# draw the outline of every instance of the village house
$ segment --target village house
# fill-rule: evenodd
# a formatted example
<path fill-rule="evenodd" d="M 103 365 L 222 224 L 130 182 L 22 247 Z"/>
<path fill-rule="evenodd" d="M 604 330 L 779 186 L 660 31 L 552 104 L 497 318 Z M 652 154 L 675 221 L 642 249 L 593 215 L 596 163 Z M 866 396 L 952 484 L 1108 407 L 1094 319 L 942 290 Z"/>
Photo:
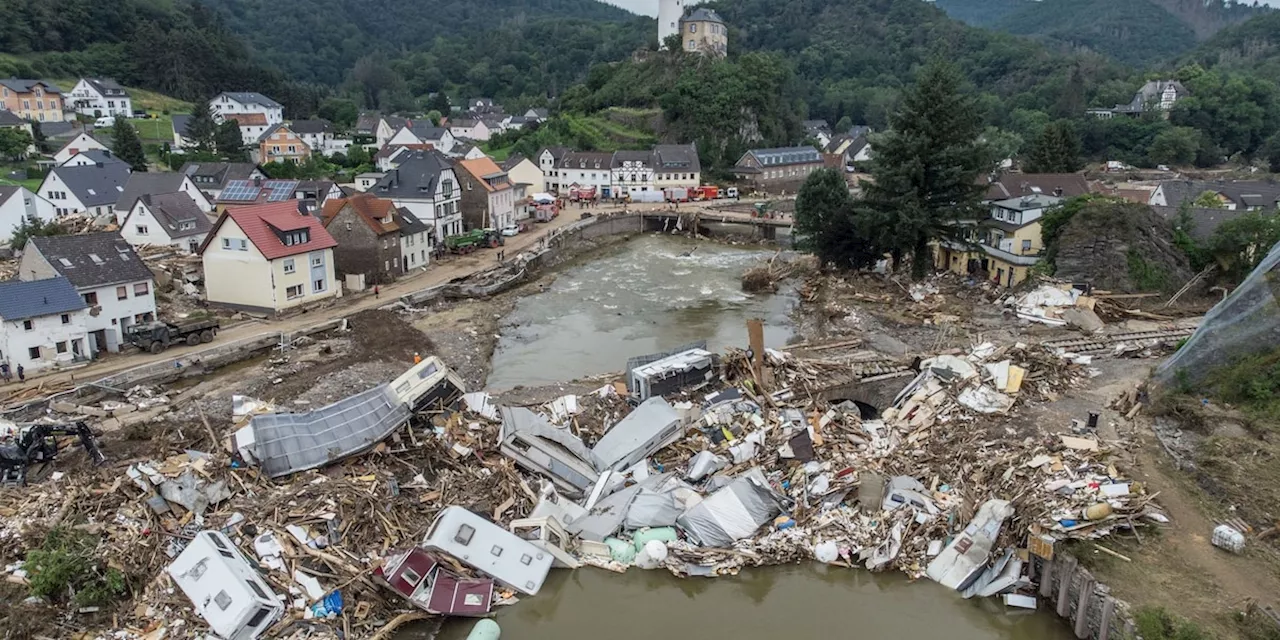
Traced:
<path fill-rule="evenodd" d="M 935 248 L 935 267 L 963 275 L 982 275 L 997 284 L 1008 287 L 1016 286 L 1030 276 L 1030 270 L 1042 259 L 1043 249 L 1040 221 L 1047 210 L 1063 201 L 1061 197 L 1039 194 L 1035 194 L 991 202 L 990 216 L 975 225 L 965 225 L 962 239 L 940 241 Z"/>
<path fill-rule="evenodd" d="M 366 192 L 374 186 L 383 178 L 385 174 L 381 172 L 367 172 L 356 175 L 355 180 L 356 189 L 361 192 Z"/>
<path fill-rule="evenodd" d="M 314 119 L 310 120 L 296 120 L 289 123 L 289 128 L 311 149 L 312 153 L 317 153 L 323 156 L 329 156 L 335 153 L 345 153 L 351 145 L 351 140 L 336 138 L 333 124 L 324 119 Z"/>
<path fill-rule="evenodd" d="M 89 150 L 72 155 L 68 160 L 57 166 L 62 167 L 77 167 L 95 165 L 104 165 L 114 163 L 127 165 L 124 161 L 113 155 L 110 150 Z"/>
<path fill-rule="evenodd" d="M 326 202 L 321 215 L 322 223 L 337 242 L 334 252 L 336 274 L 342 277 L 357 274 L 363 276 L 365 286 L 388 284 L 411 269 L 427 266 L 430 258 L 429 243 L 430 227 L 420 221 L 405 209 L 397 208 L 391 200 L 381 199 L 369 194 L 360 194 L 347 198 L 334 199 Z"/>
<path fill-rule="evenodd" d="M 653 153 L 648 151 L 618 151 L 613 154 L 611 161 L 610 184 L 602 188 L 602 194 L 604 198 L 619 197 L 644 191 L 654 190 Z"/>
<path fill-rule="evenodd" d="M 511 115 L 505 117 L 500 124 L 500 128 L 501 132 L 505 132 L 515 130 L 520 130 L 529 125 L 536 122 L 536 120 L 531 120 L 525 116 L 515 115 Z"/>
<path fill-rule="evenodd" d="M 263 134 L 273 126 L 264 114 L 258 113 L 242 113 L 238 114 L 230 114 L 224 117 L 223 121 L 235 121 L 239 127 L 244 145 L 255 151 L 258 149 L 258 143 Z"/>
<path fill-rule="evenodd" d="M 499 165 L 503 171 L 507 172 L 509 180 L 516 189 L 516 197 L 517 201 L 533 194 L 544 190 L 544 177 L 542 171 L 535 162 L 519 154 L 512 154 Z M 517 209 L 517 219 L 521 211 Z"/>
<path fill-rule="evenodd" d="M 338 297 L 342 291 L 335 279 L 333 249 L 337 244 L 318 218 L 300 213 L 297 202 L 287 201 L 229 208 L 221 214 L 199 251 L 204 266 L 206 298 L 210 304 L 257 312 L 277 312 Z"/>
<path fill-rule="evenodd" d="M 377 197 L 390 199 L 399 207 L 407 208 L 414 217 L 431 226 L 434 231 L 432 245 L 443 243 L 444 238 L 462 233 L 463 225 L 460 204 L 462 195 L 458 178 L 452 164 L 438 150 L 411 151 L 399 166 L 387 172 L 369 192 Z"/>
<path fill-rule="evenodd" d="M 226 117 L 247 114 L 261 114 L 267 126 L 283 123 L 283 105 L 259 93 L 253 92 L 223 92 L 214 97 L 209 104 L 210 111 L 215 121 L 221 123 Z"/>
<path fill-rule="evenodd" d="M 253 178 L 253 180 L 235 180 L 228 183 L 214 202 L 215 210 L 221 213 L 229 207 L 244 207 L 249 205 L 291 201 L 298 199 L 297 191 L 300 181 L 294 180 Z M 295 208 L 301 205 L 297 202 L 292 202 Z"/>
<path fill-rule="evenodd" d="M 50 170 L 38 190 L 39 195 L 52 203 L 58 216 L 80 213 L 97 216 L 111 213 L 131 175 L 130 167 L 124 162 L 110 162 L 91 165 L 56 167 Z"/>
<path fill-rule="evenodd" d="M 42 80 L 9 78 L 0 80 L 0 98 L 5 109 L 27 120 L 42 122 L 62 122 L 64 105 L 61 91 L 57 86 Z"/>
<path fill-rule="evenodd" d="M 28 136 L 32 138 L 32 144 L 28 147 L 26 155 L 35 154 L 37 150 L 34 143 L 34 130 L 32 124 L 28 121 L 5 109 L 0 109 L 0 129 L 13 129 L 25 132 Z"/>
<path fill-rule="evenodd" d="M 78 154 L 93 150 L 104 151 L 109 151 L 108 147 L 102 142 L 87 133 L 80 133 L 64 145 L 53 155 L 53 159 L 56 166 L 61 166 L 73 157 Z"/>
<path fill-rule="evenodd" d="M 1261 181 L 1200 181 L 1174 180 L 1162 182 L 1150 195 L 1148 202 L 1150 206 L 1178 208 L 1188 201 L 1207 208 L 1218 208 L 1235 211 L 1264 211 L 1274 213 L 1280 211 L 1280 184 Z"/>
<path fill-rule="evenodd" d="M 286 124 L 276 124 L 263 133 L 258 140 L 256 149 L 259 162 L 265 163 L 276 162 L 292 162 L 300 164 L 306 162 L 312 152 L 311 148 L 298 133 L 292 130 L 291 126 Z"/>
<path fill-rule="evenodd" d="M 371 112 L 359 115 L 354 131 L 358 142 L 364 146 L 379 149 L 385 145 L 405 123 L 405 119 L 392 116 L 383 116 L 377 113 Z"/>
<path fill-rule="evenodd" d="M 456 142 L 453 147 L 452 152 L 445 154 L 452 159 L 460 159 L 473 160 L 488 157 L 479 147 L 469 143 L 463 142 Z"/>
<path fill-rule="evenodd" d="M 1147 112 L 1156 111 L 1163 112 L 1166 117 L 1177 101 L 1191 94 L 1178 80 L 1157 80 L 1146 82 L 1135 94 L 1130 103 L 1123 105 L 1117 105 L 1113 108 L 1092 108 L 1085 111 L 1090 115 L 1102 118 L 1111 118 L 1117 115 L 1135 117 Z"/>
<path fill-rule="evenodd" d="M 461 206 L 464 225 L 468 230 L 481 228 L 504 229 L 515 225 L 515 190 L 509 179 L 508 174 L 488 157 L 480 159 L 459 161 L 455 165 L 462 192 Z"/>
<path fill-rule="evenodd" d="M 0 245 L 6 245 L 10 242 L 12 234 L 28 219 L 34 219 L 46 222 L 52 222 L 56 216 L 55 208 L 52 203 L 21 186 L 13 185 L 0 185 Z"/>
<path fill-rule="evenodd" d="M 385 172 L 395 168 L 406 158 L 411 157 L 413 151 L 423 151 L 433 149 L 432 145 L 423 143 L 416 143 L 412 144 L 388 144 L 373 155 L 374 164 L 380 172 Z"/>
<path fill-rule="evenodd" d="M 727 56 L 728 35 L 726 22 L 713 10 L 705 7 L 695 7 L 680 20 L 680 28 L 682 36 L 682 47 L 687 52 L 694 52 L 717 57 Z"/>
<path fill-rule="evenodd" d="M 114 210 L 117 223 L 123 224 L 124 217 L 132 210 L 136 201 L 143 196 L 179 193 L 184 193 L 204 214 L 214 211 L 213 202 L 199 189 L 191 177 L 179 172 L 166 172 L 162 173 L 140 172 L 131 174 L 115 205 Z"/>
<path fill-rule="evenodd" d="M 822 155 L 812 146 L 783 148 L 757 149 L 748 151 L 738 160 L 733 169 L 733 173 L 740 179 L 762 188 L 772 188 L 790 186 L 799 186 L 812 172 L 825 167 Z"/>
<path fill-rule="evenodd" d="M 487 141 L 493 133 L 484 120 L 478 117 L 459 117 L 450 119 L 448 123 L 449 132 L 456 139 L 479 141 Z"/>
<path fill-rule="evenodd" d="M 307 213 L 311 215 L 319 215 L 324 203 L 330 199 L 344 197 L 343 189 L 336 182 L 329 180 L 300 180 L 295 188 L 294 198 L 302 202 Z"/>
<path fill-rule="evenodd" d="M 542 191 L 550 193 L 558 193 L 560 185 L 559 166 L 564 155 L 572 151 L 567 147 L 546 147 L 541 150 L 537 157 L 537 163 L 544 176 Z"/>
<path fill-rule="evenodd" d="M 187 162 L 177 172 L 189 177 L 195 186 L 207 195 L 210 200 L 216 200 L 229 183 L 236 181 L 266 180 L 266 176 L 254 163 L 200 162 Z"/>
<path fill-rule="evenodd" d="M 109 116 L 125 118 L 131 117 L 133 112 L 131 98 L 126 90 L 113 79 L 103 78 L 81 78 L 68 96 L 70 106 L 76 113 L 94 118 Z"/>
<path fill-rule="evenodd" d="M 1070 198 L 1088 194 L 1092 191 L 1083 174 L 1075 173 L 1044 173 L 1038 174 L 1014 172 L 1006 172 L 990 178 L 984 198 L 986 205 L 997 201 L 1026 196 L 1047 195 L 1063 198 Z"/>
<path fill-rule="evenodd" d="M 432 126 L 430 121 L 407 121 L 387 142 L 385 146 L 426 144 L 446 155 L 451 152 L 456 140 L 448 128 Z"/>
<path fill-rule="evenodd" d="M 65 276 L 90 309 L 85 324 L 89 336 L 89 354 L 104 351 L 117 352 L 125 344 L 124 331 L 129 326 L 156 320 L 154 275 L 132 248 L 117 232 L 98 232 L 86 234 L 34 237 L 28 240 L 20 265 L 19 277 L 24 280 L 39 280 Z"/>
<path fill-rule="evenodd" d="M 576 192 L 584 197 L 611 193 L 612 185 L 612 167 L 614 154 L 602 152 L 587 152 L 567 151 L 561 156 L 554 170 L 557 175 L 556 180 L 557 192 L 564 197 Z M 619 193 L 625 194 L 626 190 L 620 188 Z"/>
<path fill-rule="evenodd" d="M 172 149 L 191 149 L 196 147 L 197 145 L 190 132 L 190 125 L 195 116 L 184 114 L 175 114 L 171 116 L 171 123 L 173 136 Z"/>
<path fill-rule="evenodd" d="M 531 108 L 524 113 L 523 116 L 527 121 L 540 123 L 549 119 L 549 110 L 544 108 Z"/>
<path fill-rule="evenodd" d="M 134 199 L 134 204 L 123 214 L 119 224 L 121 236 L 132 246 L 171 246 L 192 254 L 196 253 L 212 226 L 208 216 L 190 196 L 180 191 L 158 194 L 146 194 Z"/>
<path fill-rule="evenodd" d="M 695 188 L 701 185 L 700 162 L 696 145 L 687 143 L 686 145 L 658 145 L 654 147 L 652 164 L 654 172 L 654 184 L 659 191 L 671 188 Z"/>
<path fill-rule="evenodd" d="M 849 173 L 867 169 L 866 165 L 872 158 L 872 150 L 869 139 L 870 130 L 858 135 L 836 134 L 824 148 L 824 153 L 829 157 L 833 158 L 834 165 Z"/>
<path fill-rule="evenodd" d="M 87 326 L 88 306 L 66 278 L 55 277 L 33 281 L 0 281 L 0 362 L 8 365 L 12 372 L 21 366 L 26 376 L 60 364 L 69 364 L 89 358 Z"/>
<path fill-rule="evenodd" d="M 503 112 L 503 107 L 490 98 L 481 98 L 470 98 L 462 105 L 453 108 L 458 109 L 464 112 L 468 112 L 476 114 L 499 114 Z"/>
<path fill-rule="evenodd" d="M 802 120 L 801 125 L 804 130 L 807 137 L 817 141 L 819 147 L 825 149 L 834 137 L 829 123 L 824 119 Z"/>

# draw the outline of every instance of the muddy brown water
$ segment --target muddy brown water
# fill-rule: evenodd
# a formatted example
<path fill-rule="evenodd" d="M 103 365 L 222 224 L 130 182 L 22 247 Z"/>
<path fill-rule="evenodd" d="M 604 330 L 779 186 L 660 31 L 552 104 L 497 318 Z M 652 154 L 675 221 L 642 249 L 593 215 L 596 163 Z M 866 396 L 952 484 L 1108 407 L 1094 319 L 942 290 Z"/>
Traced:
<path fill-rule="evenodd" d="M 665 571 L 631 570 L 621 575 L 591 568 L 552 571 L 540 593 L 495 612 L 505 640 L 645 640 L 683 638 L 721 638 L 739 640 L 854 638 L 861 640 L 1065 640 L 1073 636 L 1050 612 L 1007 609 L 998 599 L 968 600 L 928 580 L 910 581 L 900 574 L 879 574 L 819 565 L 793 565 L 746 570 L 736 577 L 678 579 Z M 740 288 L 741 272 L 773 252 L 754 248 L 735 248 L 666 237 L 646 236 L 624 244 L 617 251 L 566 270 L 546 292 L 522 298 L 505 321 L 487 385 L 492 390 L 549 384 L 623 369 L 627 357 L 668 349 L 698 339 L 707 339 L 711 349 L 745 345 L 745 319 L 765 318 L 767 344 L 782 347 L 792 334 L 788 315 L 796 302 L 795 294 L 747 295 Z M 464 640 L 475 621 L 458 619 L 447 621 L 438 637 L 442 640 Z M 428 625 L 401 630 L 397 640 L 417 640 L 429 637 Z"/>
<path fill-rule="evenodd" d="M 642 640 L 692 638 L 758 640 L 848 638 L 859 640 L 1066 640 L 1074 636 L 1050 613 L 1007 609 L 995 599 L 964 600 L 957 594 L 927 580 L 911 582 L 899 574 L 872 574 L 866 571 L 810 565 L 749 569 L 734 577 L 679 579 L 664 571 L 630 570 L 622 576 L 593 568 L 554 570 L 538 594 L 496 611 L 503 640 Z M 457 618 L 446 623 L 438 636 L 439 640 L 464 640 L 475 621 Z M 400 640 L 426 638 L 423 629 L 405 630 Z"/>

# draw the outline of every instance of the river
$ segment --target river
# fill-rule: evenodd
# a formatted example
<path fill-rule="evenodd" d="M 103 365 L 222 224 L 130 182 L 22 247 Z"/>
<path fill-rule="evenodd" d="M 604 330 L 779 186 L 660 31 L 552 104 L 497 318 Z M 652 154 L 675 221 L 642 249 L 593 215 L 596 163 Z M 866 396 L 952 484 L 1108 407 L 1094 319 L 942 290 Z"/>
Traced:
<path fill-rule="evenodd" d="M 968 600 L 927 580 L 912 583 L 899 574 L 881 574 L 817 565 L 795 565 L 747 570 L 737 577 L 679 579 L 664 571 L 631 570 L 621 575 L 587 567 L 576 571 L 553 570 L 539 594 L 498 610 L 497 619 L 507 640 L 617 640 L 700 637 L 739 640 L 846 637 L 868 640 L 943 638 L 947 640 L 1063 640 L 1072 637 L 1064 625 L 1047 612 L 1007 609 L 996 599 Z M 505 320 L 488 384 L 490 389 L 542 385 L 594 374 L 621 371 L 628 357 L 662 350 L 704 338 L 712 349 L 745 344 L 745 320 L 756 316 L 766 319 L 766 343 L 783 347 L 791 333 L 788 315 L 797 301 L 793 292 L 755 296 L 742 293 L 739 282 L 742 271 L 771 253 L 759 249 L 730 247 L 650 235 L 632 240 L 609 253 L 566 269 L 547 291 L 521 299 Z M 463 640 L 474 622 L 468 620 L 449 620 L 439 637 L 443 640 Z M 397 634 L 403 639 L 424 637 L 420 628 Z"/>

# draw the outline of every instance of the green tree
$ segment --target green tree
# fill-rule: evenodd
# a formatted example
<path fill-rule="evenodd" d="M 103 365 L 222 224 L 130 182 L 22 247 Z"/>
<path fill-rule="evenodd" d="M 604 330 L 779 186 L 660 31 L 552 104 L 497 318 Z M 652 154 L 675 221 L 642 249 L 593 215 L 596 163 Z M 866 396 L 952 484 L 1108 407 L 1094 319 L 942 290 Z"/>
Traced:
<path fill-rule="evenodd" d="M 347 128 L 353 127 L 359 116 L 359 107 L 353 100 L 342 98 L 330 98 L 323 101 L 318 108 L 318 115 L 342 127 Z"/>
<path fill-rule="evenodd" d="M 853 127 L 852 119 L 847 115 L 840 118 L 836 124 L 834 133 L 846 133 Z"/>
<path fill-rule="evenodd" d="M 1188 127 L 1171 127 L 1161 132 L 1155 136 L 1148 151 L 1148 156 L 1151 164 L 1173 165 L 1178 166 L 1189 165 L 1195 162 L 1198 151 L 1201 146 L 1201 134 L 1198 130 Z"/>
<path fill-rule="evenodd" d="M 425 114 L 427 118 L 431 121 L 433 126 L 440 126 L 440 123 L 444 115 L 439 111 L 433 109 L 429 111 Z"/>
<path fill-rule="evenodd" d="M 25 246 L 29 238 L 34 237 L 61 235 L 65 234 L 66 230 L 56 222 L 43 220 L 31 214 L 27 214 L 14 230 L 10 238 L 10 243 L 16 250 Z"/>
<path fill-rule="evenodd" d="M 1221 196 L 1215 191 L 1207 190 L 1197 195 L 1192 202 L 1195 207 L 1201 208 L 1224 209 L 1226 206 Z"/>
<path fill-rule="evenodd" d="M 1269 171 L 1273 173 L 1280 173 L 1280 132 L 1271 136 L 1264 147 L 1263 152 L 1263 157 L 1268 163 Z"/>
<path fill-rule="evenodd" d="M 228 120 L 217 126 L 214 136 L 214 147 L 218 155 L 232 162 L 244 162 L 248 159 L 241 131 L 237 122 L 233 120 Z"/>
<path fill-rule="evenodd" d="M 113 151 L 117 157 L 128 163 L 135 172 L 147 172 L 147 161 L 141 141 L 136 130 L 126 118 L 118 118 L 113 127 Z"/>
<path fill-rule="evenodd" d="M 859 208 L 865 229 L 873 229 L 878 236 L 866 238 L 876 249 L 865 254 L 891 251 L 897 263 L 904 254 L 912 254 L 912 274 L 921 278 L 932 266 L 930 242 L 954 235 L 957 221 L 979 218 L 983 213 L 980 203 L 984 190 L 977 178 L 992 169 L 990 149 L 980 141 L 982 115 L 976 107 L 974 97 L 962 90 L 962 78 L 955 66 L 936 58 L 920 72 L 916 84 L 904 93 L 900 108 L 890 120 L 890 129 L 874 138 L 875 157 L 871 164 L 872 181 L 863 184 L 865 196 Z"/>
<path fill-rule="evenodd" d="M 988 126 L 983 132 L 982 139 L 990 149 L 992 156 L 991 160 L 994 165 L 1008 159 L 1014 158 L 1020 152 L 1023 145 L 1023 140 L 1018 134 L 995 127 Z"/>
<path fill-rule="evenodd" d="M 451 105 L 448 96 L 442 91 L 438 91 L 431 95 L 426 104 L 425 108 L 430 111 L 435 111 L 444 114 L 450 113 L 451 109 Z"/>
<path fill-rule="evenodd" d="M 1032 145 L 1025 164 L 1025 170 L 1029 173 L 1072 173 L 1079 170 L 1082 166 L 1080 159 L 1081 141 L 1070 121 L 1059 120 L 1045 126 L 1038 137 Z"/>
<path fill-rule="evenodd" d="M 0 132 L 0 157 L 12 160 L 18 160 L 25 157 L 34 142 L 32 137 L 24 130 L 17 128 L 2 128 Z"/>
<path fill-rule="evenodd" d="M 796 197 L 796 237 L 799 248 L 814 253 L 823 264 L 832 263 L 845 267 L 856 267 L 869 261 L 868 257 L 860 254 L 870 245 L 860 241 L 860 234 L 854 225 L 853 208 L 854 203 L 845 179 L 838 170 L 827 168 L 813 172 L 806 179 Z"/>
<path fill-rule="evenodd" d="M 200 101 L 195 104 L 193 113 L 187 129 L 187 136 L 195 145 L 199 151 L 212 152 L 215 148 L 215 134 L 218 126 L 213 118 L 206 102 Z"/>
<path fill-rule="evenodd" d="M 360 92 L 365 107 L 371 109 L 382 109 L 389 108 L 395 94 L 402 92 L 405 88 L 405 81 L 392 67 L 386 57 L 380 54 L 374 53 L 365 56 L 356 61 L 350 75 L 351 80 Z"/>
<path fill-rule="evenodd" d="M 1208 243 L 1208 250 L 1224 275 L 1233 282 L 1241 282 L 1262 260 L 1275 245 L 1280 242 L 1280 215 L 1260 212 L 1247 212 L 1243 216 L 1224 222 L 1214 233 Z"/>

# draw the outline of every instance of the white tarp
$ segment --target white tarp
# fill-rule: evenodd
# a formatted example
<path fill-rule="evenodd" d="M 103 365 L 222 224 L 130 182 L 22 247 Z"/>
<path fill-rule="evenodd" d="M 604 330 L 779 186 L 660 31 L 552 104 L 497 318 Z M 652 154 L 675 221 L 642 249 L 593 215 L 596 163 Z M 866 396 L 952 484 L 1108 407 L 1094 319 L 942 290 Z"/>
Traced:
<path fill-rule="evenodd" d="M 703 546 L 725 548 L 730 547 L 734 542 L 751 536 L 762 526 L 782 512 L 782 498 L 773 491 L 758 468 L 753 468 L 736 478 L 726 486 L 687 510 L 678 518 L 677 523 L 688 535 L 691 540 Z"/>

